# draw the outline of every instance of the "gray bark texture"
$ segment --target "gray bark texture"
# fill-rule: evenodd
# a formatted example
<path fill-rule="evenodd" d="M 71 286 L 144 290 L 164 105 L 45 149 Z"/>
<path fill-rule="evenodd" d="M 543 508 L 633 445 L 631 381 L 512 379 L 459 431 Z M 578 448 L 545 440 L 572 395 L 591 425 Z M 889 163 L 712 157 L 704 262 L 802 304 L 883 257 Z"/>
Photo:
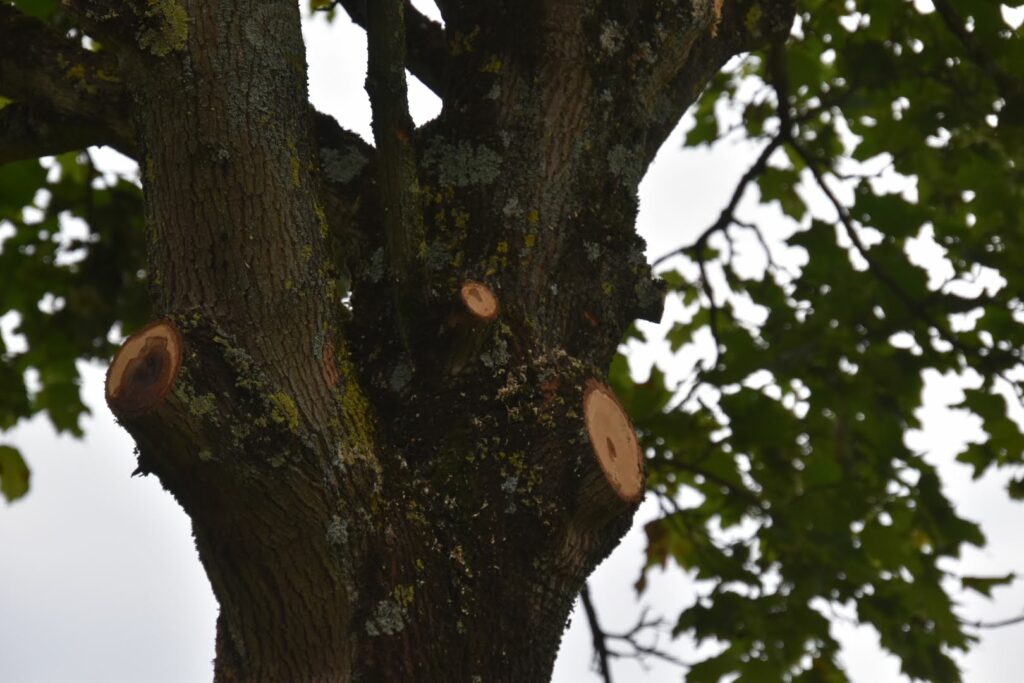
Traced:
<path fill-rule="evenodd" d="M 215 676 L 217 681 L 548 681 L 565 623 L 585 579 L 628 529 L 637 502 L 621 500 L 602 472 L 584 425 L 582 403 L 588 382 L 600 381 L 626 329 L 636 318 L 659 319 L 663 297 L 635 230 L 638 184 L 655 153 L 708 80 L 735 54 L 786 36 L 794 11 L 788 0 L 438 0 L 446 25 L 431 22 L 402 0 L 339 3 L 368 31 L 375 146 L 370 147 L 309 106 L 299 10 L 293 2 L 242 0 L 71 1 L 68 12 L 106 48 L 96 54 L 1 5 L 0 26 L 26 44 L 0 43 L 0 81 L 25 95 L 3 116 L 18 117 L 20 154 L 47 154 L 88 144 L 112 144 L 139 160 L 144 184 L 152 294 L 157 318 L 168 320 L 181 335 L 182 363 L 170 390 L 154 409 L 118 415 L 138 444 L 140 470 L 157 475 L 191 518 L 199 554 L 220 605 Z M 403 69 L 409 67 L 443 97 L 441 116 L 417 130 L 409 118 Z M 468 280 L 486 285 L 501 303 L 494 321 L 472 320 L 460 306 L 459 290 Z M 81 64 L 80 83 L 68 83 L 67 64 Z"/>

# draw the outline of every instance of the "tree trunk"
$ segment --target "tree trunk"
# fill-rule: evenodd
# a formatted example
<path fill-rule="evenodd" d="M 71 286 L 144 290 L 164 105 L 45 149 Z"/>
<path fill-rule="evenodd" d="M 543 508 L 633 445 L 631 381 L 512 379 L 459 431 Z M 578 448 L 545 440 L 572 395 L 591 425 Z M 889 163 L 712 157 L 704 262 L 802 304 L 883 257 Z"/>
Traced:
<path fill-rule="evenodd" d="M 224 681 L 545 681 L 550 675 L 564 625 L 587 574 L 618 544 L 643 494 L 642 456 L 628 419 L 601 378 L 626 328 L 636 318 L 658 319 L 662 296 L 634 229 L 637 185 L 654 153 L 705 83 L 732 54 L 786 30 L 793 11 L 786 3 L 651 0 L 637 3 L 560 1 L 441 3 L 447 25 L 434 42 L 406 40 L 402 2 L 371 3 L 367 16 L 376 149 L 360 142 L 308 106 L 304 52 L 294 3 L 167 0 L 143 5 L 96 2 L 75 4 L 80 17 L 118 52 L 129 92 L 146 198 L 151 282 L 158 321 L 130 337 L 112 364 L 107 386 L 109 405 L 138 443 L 140 471 L 156 474 L 192 518 L 197 546 L 220 606 L 215 678 Z M 441 117 L 417 131 L 408 123 L 403 65 L 426 65 L 445 103 Z M 420 21 L 408 34 L 442 28 Z"/>

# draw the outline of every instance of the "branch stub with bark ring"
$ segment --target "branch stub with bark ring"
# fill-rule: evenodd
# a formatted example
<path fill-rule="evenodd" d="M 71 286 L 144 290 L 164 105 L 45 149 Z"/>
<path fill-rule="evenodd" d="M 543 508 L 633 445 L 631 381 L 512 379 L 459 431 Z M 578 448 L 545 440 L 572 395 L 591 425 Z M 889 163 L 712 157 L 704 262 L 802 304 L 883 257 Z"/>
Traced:
<path fill-rule="evenodd" d="M 465 281 L 460 290 L 460 297 L 467 310 L 476 318 L 486 321 L 492 321 L 497 318 L 500 308 L 498 298 L 488 286 L 482 283 L 474 281 Z"/>
<path fill-rule="evenodd" d="M 635 503 L 643 497 L 644 481 L 642 452 L 632 423 L 612 390 L 601 382 L 589 380 L 584 393 L 584 417 L 591 444 L 607 481 L 621 499 L 628 503 Z"/>
<path fill-rule="evenodd" d="M 166 319 L 152 322 L 130 336 L 115 355 L 108 370 L 106 380 L 106 401 L 115 415 L 126 417 L 138 416 L 152 411 L 170 390 L 176 379 L 182 362 L 182 341 L 180 333 L 171 321 Z"/>

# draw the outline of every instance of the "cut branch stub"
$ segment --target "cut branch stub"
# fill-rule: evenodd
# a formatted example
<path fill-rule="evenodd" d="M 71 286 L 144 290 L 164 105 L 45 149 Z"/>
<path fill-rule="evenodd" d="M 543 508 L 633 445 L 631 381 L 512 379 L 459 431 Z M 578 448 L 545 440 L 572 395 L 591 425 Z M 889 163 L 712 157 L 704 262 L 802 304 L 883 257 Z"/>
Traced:
<path fill-rule="evenodd" d="M 591 444 L 607 480 L 618 496 L 627 503 L 635 503 L 643 496 L 644 482 L 642 452 L 631 421 L 611 389 L 597 380 L 589 380 L 584 395 L 584 417 Z"/>
<path fill-rule="evenodd" d="M 107 374 L 106 383 L 106 400 L 112 411 L 118 416 L 130 417 L 148 413 L 158 405 L 174 384 L 181 365 L 182 355 L 182 342 L 180 333 L 170 320 L 160 320 L 151 323 L 130 336 L 115 355 Z"/>
<path fill-rule="evenodd" d="M 488 286 L 476 281 L 466 281 L 460 289 L 460 298 L 471 315 L 481 320 L 492 321 L 497 318 L 500 307 L 498 298 Z"/>
<path fill-rule="evenodd" d="M 474 355 L 478 353 L 483 345 L 492 323 L 497 319 L 500 311 L 500 304 L 498 298 L 491 288 L 480 282 L 468 280 L 461 286 L 455 311 L 448 317 L 447 326 L 450 330 L 449 355 L 447 366 L 449 374 L 454 375 L 462 371 L 469 363 Z"/>

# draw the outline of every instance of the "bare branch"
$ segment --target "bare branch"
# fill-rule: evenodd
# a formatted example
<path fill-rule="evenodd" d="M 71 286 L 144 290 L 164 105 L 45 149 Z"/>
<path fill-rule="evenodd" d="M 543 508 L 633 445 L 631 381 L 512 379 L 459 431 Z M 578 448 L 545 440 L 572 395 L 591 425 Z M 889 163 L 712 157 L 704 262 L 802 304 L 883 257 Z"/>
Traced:
<path fill-rule="evenodd" d="M 443 27 L 421 13 L 407 0 L 404 4 L 405 28 L 406 35 L 405 48 L 407 57 L 406 65 L 410 72 L 414 75 L 437 95 L 443 97 L 445 84 L 448 58 Z M 365 29 L 368 27 L 367 0 L 337 0 L 336 4 L 344 9 L 355 24 Z"/>
<path fill-rule="evenodd" d="M 647 618 L 648 611 L 645 607 L 636 623 L 628 631 L 621 633 L 607 633 L 605 637 L 610 640 L 620 643 L 629 649 L 625 651 L 608 650 L 611 657 L 618 658 L 627 658 L 636 659 L 643 665 L 646 659 L 650 657 L 688 669 L 691 665 L 658 647 L 657 643 L 658 635 L 666 629 L 669 625 L 665 620 L 656 618 Z M 655 633 L 654 645 L 646 645 L 641 641 L 642 633 L 651 631 Z"/>
<path fill-rule="evenodd" d="M 1024 614 L 1018 616 L 1000 620 L 988 622 L 982 621 L 961 621 L 962 625 L 969 628 L 980 629 L 992 629 L 1015 625 L 1024 623 Z"/>
<path fill-rule="evenodd" d="M 694 243 L 676 249 L 663 255 L 655 260 L 651 266 L 655 268 L 674 256 L 690 251 L 701 251 L 711 235 L 724 230 L 736 222 L 735 212 L 749 185 L 756 180 L 765 171 L 770 157 L 783 143 L 782 136 L 776 136 L 764 147 L 754 164 L 744 173 L 736 187 L 729 201 L 713 224 L 706 228 Z"/>
<path fill-rule="evenodd" d="M 598 619 L 589 591 L 589 584 L 585 584 L 580 594 L 581 601 L 590 627 L 595 654 L 603 680 L 607 683 L 612 683 L 609 661 L 610 654 L 607 647 L 606 640 L 607 636 L 601 628 Z"/>

